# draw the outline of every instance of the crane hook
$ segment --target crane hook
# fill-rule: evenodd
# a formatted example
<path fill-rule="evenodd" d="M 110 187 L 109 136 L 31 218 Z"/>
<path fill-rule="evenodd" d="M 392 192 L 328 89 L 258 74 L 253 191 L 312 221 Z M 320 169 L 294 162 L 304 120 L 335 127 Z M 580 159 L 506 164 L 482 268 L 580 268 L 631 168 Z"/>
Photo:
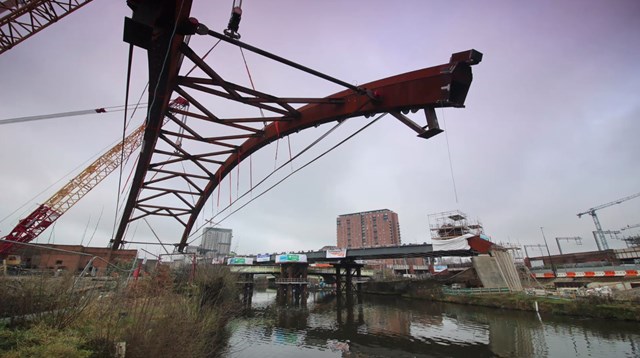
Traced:
<path fill-rule="evenodd" d="M 242 0 L 240 0 L 238 5 L 236 5 L 236 1 L 234 0 L 230 19 L 227 28 L 222 32 L 227 36 L 234 39 L 238 40 L 242 36 L 238 32 L 242 14 Z"/>

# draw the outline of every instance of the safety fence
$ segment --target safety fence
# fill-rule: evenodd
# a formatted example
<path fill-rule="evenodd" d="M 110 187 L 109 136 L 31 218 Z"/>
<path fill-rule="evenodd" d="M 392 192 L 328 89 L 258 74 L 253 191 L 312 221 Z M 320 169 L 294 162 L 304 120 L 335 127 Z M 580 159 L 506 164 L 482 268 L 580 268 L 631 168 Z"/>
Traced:
<path fill-rule="evenodd" d="M 444 287 L 442 289 L 442 293 L 449 295 L 468 295 L 485 294 L 508 293 L 510 292 L 509 288 L 505 287 L 501 288 L 462 288 L 456 289 Z"/>

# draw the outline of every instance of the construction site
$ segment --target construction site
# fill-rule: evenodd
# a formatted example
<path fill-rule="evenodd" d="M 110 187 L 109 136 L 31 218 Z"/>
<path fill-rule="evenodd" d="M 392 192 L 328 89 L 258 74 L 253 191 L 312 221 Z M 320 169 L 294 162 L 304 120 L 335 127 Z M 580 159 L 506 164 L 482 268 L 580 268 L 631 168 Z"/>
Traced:
<path fill-rule="evenodd" d="M 202 356 L 251 357 L 268 348 L 271 355 L 296 356 L 309 353 L 372 356 L 468 355 L 471 348 L 486 349 L 487 356 L 534 356 L 554 350 L 536 351 L 538 325 L 559 315 L 640 322 L 640 227 L 636 210 L 640 192 L 606 202 L 619 191 L 634 192 L 635 152 L 617 144 L 633 130 L 628 112 L 611 114 L 606 127 L 588 112 L 579 124 L 564 121 L 592 105 L 579 90 L 620 94 L 635 90 L 593 88 L 576 80 L 585 68 L 610 68 L 611 63 L 571 48 L 564 63 L 556 55 L 568 45 L 523 31 L 519 51 L 503 46 L 509 39 L 492 42 L 496 34 L 512 33 L 511 23 L 530 21 L 524 14 L 499 17 L 511 20 L 489 33 L 483 32 L 497 21 L 490 12 L 464 22 L 485 24 L 479 29 L 441 33 L 449 24 L 423 26 L 423 14 L 439 12 L 412 1 L 406 23 L 389 4 L 324 4 L 279 2 L 277 6 L 231 0 L 231 7 L 193 0 L 133 0 L 110 4 L 84 0 L 0 0 L 0 60 L 5 68 L 0 123 L 3 158 L 0 230 L 0 338 L 0 355 L 91 357 Z M 516 336 L 490 328 L 503 318 L 481 318 L 482 334 L 456 341 L 468 328 L 443 302 L 531 311 L 538 317 L 523 317 L 525 349 L 512 342 L 498 348 L 500 337 Z M 398 26 L 373 26 L 384 14 Z M 473 42 L 495 51 L 487 56 L 468 44 Z M 545 113 L 521 110 L 543 102 Z M 639 353 L 624 336 L 625 353 Z M 588 346 L 575 356 L 601 354 Z M 456 16 L 467 15 L 474 6 L 456 9 Z M 562 31 L 574 29 L 555 17 Z M 404 300 L 419 300 L 421 307 L 415 309 Z M 444 352 L 437 341 L 459 350 Z M 450 9 L 431 3 L 442 15 Z M 546 79 L 550 67 L 560 72 Z M 386 295 L 398 302 L 381 303 Z"/>

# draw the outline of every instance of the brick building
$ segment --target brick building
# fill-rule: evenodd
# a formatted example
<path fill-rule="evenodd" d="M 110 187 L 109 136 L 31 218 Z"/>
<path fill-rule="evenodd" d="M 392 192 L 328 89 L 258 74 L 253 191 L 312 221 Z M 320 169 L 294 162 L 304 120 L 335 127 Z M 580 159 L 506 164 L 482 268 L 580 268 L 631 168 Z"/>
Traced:
<path fill-rule="evenodd" d="M 27 268 L 46 270 L 56 270 L 60 269 L 72 272 L 81 272 L 93 256 L 101 258 L 93 261 L 92 266 L 97 269 L 98 274 L 101 275 L 107 271 L 107 261 L 110 257 L 111 263 L 115 264 L 132 265 L 133 261 L 137 256 L 137 250 L 117 250 L 112 252 L 110 248 L 94 247 L 86 247 L 78 245 L 38 244 L 34 246 L 23 247 L 14 251 L 14 255 L 20 255 L 23 265 Z"/>
<path fill-rule="evenodd" d="M 337 219 L 337 246 L 341 248 L 352 248 L 373 247 L 397 245 L 401 245 L 400 230 L 398 216 L 395 212 L 387 209 L 378 210 L 356 213 L 340 215 Z"/>
<path fill-rule="evenodd" d="M 388 209 L 382 209 L 370 211 L 340 215 L 337 219 L 337 246 L 341 248 L 359 248 L 372 247 L 393 246 L 402 245 L 398 215 L 394 212 Z M 428 264 L 424 258 L 398 258 L 396 259 L 368 260 L 366 264 L 373 265 L 384 265 L 388 267 L 393 264 L 397 269 L 398 265 L 404 265 L 408 271 L 412 271 L 412 266 Z"/>
<path fill-rule="evenodd" d="M 337 219 L 337 246 L 341 248 L 357 248 L 376 247 L 401 245 L 401 239 L 398 215 L 394 212 L 388 209 L 387 209 L 340 215 Z M 383 260 L 368 260 L 366 264 L 375 265 L 391 265 L 414 264 L 412 259 L 385 259 Z"/>

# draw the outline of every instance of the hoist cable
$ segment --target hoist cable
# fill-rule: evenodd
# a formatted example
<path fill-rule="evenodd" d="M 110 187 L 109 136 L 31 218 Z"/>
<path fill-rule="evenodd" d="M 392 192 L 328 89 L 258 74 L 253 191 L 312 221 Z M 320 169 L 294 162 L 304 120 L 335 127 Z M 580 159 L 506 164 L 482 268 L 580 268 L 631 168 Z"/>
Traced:
<path fill-rule="evenodd" d="M 447 150 L 449 162 L 450 170 L 452 181 L 452 182 L 456 204 L 458 204 L 458 197 L 457 190 L 454 173 L 452 162 L 450 147 L 447 128 L 446 127 L 446 122 L 444 114 L 444 108 L 442 107 L 441 111 L 443 122 L 446 141 Z"/>
<path fill-rule="evenodd" d="M 279 167 L 275 169 L 254 186 L 252 180 L 252 174 L 250 174 L 250 189 L 246 192 L 240 196 L 236 198 L 237 199 L 231 203 L 234 204 L 243 198 L 248 194 L 252 194 L 253 190 L 258 187 L 267 180 L 278 171 L 291 162 L 313 147 L 318 143 L 325 138 L 336 129 L 344 123 L 344 121 L 339 122 L 329 130 L 310 144 L 288 162 L 284 163 Z M 231 205 L 225 207 L 221 210 L 214 214 L 213 213 L 213 203 L 212 206 L 212 218 L 207 220 L 196 230 L 188 237 L 191 237 L 197 233 L 203 226 L 211 223 L 213 219 L 231 207 Z M 249 156 L 250 165 L 251 163 L 251 156 Z M 250 169 L 251 171 L 251 164 Z"/>
<path fill-rule="evenodd" d="M 42 115 L 26 116 L 22 117 L 10 118 L 0 120 L 0 125 L 10 124 L 49 119 L 61 118 L 68 117 L 84 115 L 95 114 L 110 113 L 124 111 L 126 108 L 122 105 L 118 106 L 103 107 L 92 109 L 64 112 L 55 113 Z M 146 103 L 142 103 L 139 105 L 146 105 Z"/>
<path fill-rule="evenodd" d="M 245 67 L 251 86 L 254 91 L 256 90 L 252 77 L 246 58 L 243 51 L 242 47 L 239 47 Z M 259 108 L 261 115 L 261 117 L 264 118 L 265 116 L 262 108 L 260 106 Z"/>
<path fill-rule="evenodd" d="M 379 116 L 349 136 L 322 153 L 311 160 L 299 168 L 295 170 L 256 196 L 252 198 L 246 203 L 227 215 L 219 221 L 214 223 L 214 225 L 218 225 L 226 219 L 245 207 L 249 204 L 274 188 L 296 173 L 313 163 L 340 146 L 376 122 L 388 113 L 384 113 Z M 312 147 L 341 125 L 345 121 L 340 121 L 337 125 L 332 128 L 326 133 L 311 144 L 300 153 L 293 158 L 293 160 Z M 223 213 L 228 207 L 225 208 L 213 217 L 207 220 L 190 235 L 189 238 L 198 233 L 199 230 L 206 225 L 212 223 L 216 217 Z M 269 177 L 275 173 L 275 171 L 270 174 L 254 187 L 254 188 L 258 186 L 262 183 Z M 276 171 L 288 164 L 288 162 L 280 166 Z M 247 194 L 246 192 L 235 201 L 239 200 Z M 197 237 L 188 243 L 190 244 L 200 237 Z"/>
<path fill-rule="evenodd" d="M 122 176 L 124 165 L 124 158 L 126 134 L 126 130 L 128 122 L 127 117 L 127 111 L 125 110 L 123 118 L 122 140 L 121 143 L 120 160 L 119 169 L 118 186 L 116 198 L 116 202 L 112 235 L 111 239 L 112 243 L 115 235 L 118 215 L 118 210 L 120 202 L 120 198 L 122 185 Z M 130 88 L 131 76 L 133 57 L 133 51 L 134 47 L 131 43 L 129 47 L 128 61 L 126 82 L 125 91 L 125 109 L 128 105 Z"/>
<path fill-rule="evenodd" d="M 248 76 L 251 85 L 253 90 L 255 91 L 255 86 L 245 56 L 242 47 L 239 47 L 240 51 Z M 250 192 L 252 196 L 252 193 L 253 188 L 252 181 L 252 161 L 251 159 L 252 155 L 250 154 L 249 162 L 250 166 Z M 265 117 L 263 109 L 259 106 L 259 110 L 262 118 L 264 118 Z M 266 128 L 266 123 L 264 123 L 264 124 Z M 220 39 L 218 42 L 222 41 Z M 277 153 L 276 156 L 277 158 Z"/>
<path fill-rule="evenodd" d="M 137 102 L 133 109 L 133 112 L 132 112 L 126 125 L 126 127 L 127 129 L 133 119 L 134 116 L 136 112 L 141 105 L 141 101 L 149 85 L 149 82 L 147 82 L 141 93 L 140 97 L 139 97 Z"/>

